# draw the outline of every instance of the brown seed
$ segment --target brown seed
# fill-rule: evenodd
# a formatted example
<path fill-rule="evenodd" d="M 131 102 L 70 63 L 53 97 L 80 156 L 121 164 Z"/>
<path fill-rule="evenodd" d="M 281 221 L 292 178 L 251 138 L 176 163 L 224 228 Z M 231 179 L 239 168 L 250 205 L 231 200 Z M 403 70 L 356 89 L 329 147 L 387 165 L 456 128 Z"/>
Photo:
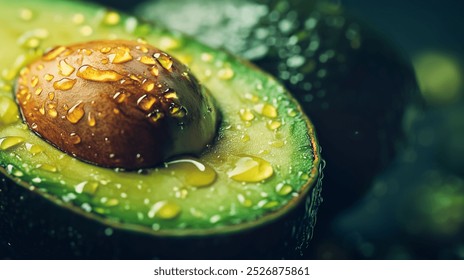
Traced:
<path fill-rule="evenodd" d="M 189 69 L 176 59 L 155 47 L 139 42 L 117 40 L 119 41 L 96 41 L 55 48 L 22 70 L 18 82 L 16 97 L 23 113 L 24 121 L 42 137 L 63 151 L 87 162 L 106 167 L 118 167 L 130 170 L 155 166 L 173 156 L 186 153 L 191 154 L 198 154 L 211 142 L 215 135 L 218 119 L 218 112 L 210 95 L 199 84 L 192 74 L 189 80 L 184 78 Z M 143 160 L 138 159 L 137 155 L 143 155 Z M 98 156 L 94 154 L 115 156 Z"/>

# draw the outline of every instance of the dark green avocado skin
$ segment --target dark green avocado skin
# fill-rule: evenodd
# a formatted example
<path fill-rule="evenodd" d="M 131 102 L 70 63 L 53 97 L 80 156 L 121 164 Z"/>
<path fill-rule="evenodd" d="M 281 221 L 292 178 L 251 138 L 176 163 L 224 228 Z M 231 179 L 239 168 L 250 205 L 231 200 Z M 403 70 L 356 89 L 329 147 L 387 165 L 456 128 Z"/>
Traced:
<path fill-rule="evenodd" d="M 316 220 L 316 213 L 321 200 L 321 179 L 314 186 L 307 198 L 284 217 L 263 226 L 237 233 L 176 238 L 175 237 L 165 238 L 110 227 L 70 211 L 61 206 L 56 205 L 36 193 L 20 186 L 15 182 L 0 174 L 0 259 L 299 259 L 308 246 Z"/>
<path fill-rule="evenodd" d="M 316 7 L 315 1 L 291 0 L 227 0 L 223 1 L 205 0 L 174 0 L 170 1 L 148 1 L 136 11 L 146 19 L 161 23 L 188 33 L 197 39 L 215 47 L 222 47 L 251 61 L 256 65 L 280 79 L 301 104 L 305 112 L 314 122 L 323 151 L 322 156 L 327 162 L 324 183 L 326 187 L 323 194 L 328 206 L 323 212 L 331 216 L 353 204 L 368 188 L 374 176 L 392 160 L 406 138 L 404 129 L 409 113 L 423 106 L 413 70 L 409 61 L 387 40 L 364 23 L 346 14 L 340 9 Z M 193 11 L 197 20 L 181 20 Z M 175 13 L 163 14 L 167 10 L 177 11 Z"/>

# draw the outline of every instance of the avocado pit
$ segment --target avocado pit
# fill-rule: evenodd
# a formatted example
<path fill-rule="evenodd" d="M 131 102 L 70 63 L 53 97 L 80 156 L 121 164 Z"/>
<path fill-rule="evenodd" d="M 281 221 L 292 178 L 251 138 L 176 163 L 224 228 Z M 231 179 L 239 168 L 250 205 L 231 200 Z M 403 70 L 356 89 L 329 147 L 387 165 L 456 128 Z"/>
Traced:
<path fill-rule="evenodd" d="M 205 87 L 201 86 L 185 65 L 166 53 L 141 41 L 106 40 L 89 42 L 67 46 L 59 46 L 47 52 L 40 58 L 21 70 L 16 87 L 16 98 L 24 120 L 31 130 L 59 149 L 81 160 L 100 166 L 130 170 L 155 166 L 169 158 L 181 154 L 199 154 L 215 137 L 218 120 L 218 112 L 210 95 Z"/>

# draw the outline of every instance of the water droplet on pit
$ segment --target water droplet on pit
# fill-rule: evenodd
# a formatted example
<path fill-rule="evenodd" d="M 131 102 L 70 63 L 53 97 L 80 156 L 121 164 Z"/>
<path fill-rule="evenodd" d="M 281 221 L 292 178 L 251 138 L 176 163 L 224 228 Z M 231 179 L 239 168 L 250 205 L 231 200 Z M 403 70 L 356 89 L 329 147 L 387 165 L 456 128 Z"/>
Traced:
<path fill-rule="evenodd" d="M 54 82 L 53 86 L 55 90 L 59 90 L 66 91 L 72 89 L 76 82 L 76 80 L 74 79 L 64 78 L 55 82 Z"/>
<path fill-rule="evenodd" d="M 45 61 L 50 61 L 54 59 L 64 52 L 66 49 L 67 48 L 63 46 L 59 46 L 51 50 L 44 55 L 42 59 Z"/>
<path fill-rule="evenodd" d="M 68 110 L 66 117 L 68 121 L 74 124 L 75 124 L 81 120 L 85 113 L 84 109 L 82 107 L 80 102 L 79 102 Z"/>
<path fill-rule="evenodd" d="M 115 53 L 108 55 L 108 57 L 111 63 L 115 64 L 119 64 L 127 62 L 132 60 L 133 58 L 130 53 L 130 49 L 126 47 L 117 47 L 115 51 Z"/>
<path fill-rule="evenodd" d="M 67 63 L 66 60 L 60 60 L 58 67 L 59 71 L 60 74 L 66 77 L 68 77 L 74 72 L 75 68 Z"/>
<path fill-rule="evenodd" d="M 76 145 L 80 143 L 81 143 L 81 137 L 77 134 L 73 132 L 74 133 L 70 133 L 70 135 L 69 139 L 72 144 Z"/>
<path fill-rule="evenodd" d="M 123 76 L 116 72 L 111 70 L 100 70 L 89 65 L 83 65 L 78 69 L 77 76 L 84 79 L 92 81 L 101 82 L 112 82 L 122 80 Z"/>
<path fill-rule="evenodd" d="M 154 96 L 150 96 L 144 95 L 137 100 L 137 104 L 142 110 L 147 111 L 147 112 L 152 110 L 153 107 L 157 100 Z"/>
<path fill-rule="evenodd" d="M 171 58 L 164 54 L 159 53 L 155 53 L 154 56 L 163 68 L 164 68 L 169 71 L 172 71 L 171 67 L 172 69 L 173 62 Z"/>

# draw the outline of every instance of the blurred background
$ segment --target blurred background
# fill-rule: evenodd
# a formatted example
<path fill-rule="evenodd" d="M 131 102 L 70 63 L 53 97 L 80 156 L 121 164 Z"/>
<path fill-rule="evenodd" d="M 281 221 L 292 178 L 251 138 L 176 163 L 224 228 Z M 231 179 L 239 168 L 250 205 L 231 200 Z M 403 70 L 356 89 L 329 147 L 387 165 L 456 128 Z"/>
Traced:
<path fill-rule="evenodd" d="M 275 68 L 268 63 L 274 46 L 267 46 L 264 50 L 248 42 L 269 36 L 266 29 L 255 29 L 256 23 L 272 25 L 283 41 L 291 41 L 292 23 L 304 16 L 304 25 L 299 25 L 302 37 L 328 14 L 327 27 L 350 23 L 346 36 L 351 38 L 351 48 L 356 49 L 355 35 L 358 29 L 370 29 L 381 40 L 373 39 L 372 49 L 364 50 L 370 55 L 354 57 L 384 68 L 375 76 L 374 85 L 365 90 L 378 89 L 370 103 L 361 102 L 357 112 L 373 103 L 376 107 L 370 122 L 359 121 L 360 130 L 353 128 L 353 143 L 366 150 L 360 152 L 359 166 L 333 154 L 332 143 L 324 137 L 337 137 L 337 131 L 325 130 L 323 120 L 320 126 L 316 123 L 327 163 L 323 188 L 323 202 L 319 208 L 318 219 L 312 242 L 302 257 L 313 259 L 464 259 L 464 23 L 462 17 L 463 1 L 401 0 L 350 0 L 326 1 L 331 5 L 325 13 L 312 12 L 313 7 L 300 0 L 286 1 L 206 1 L 204 7 L 201 0 L 187 1 L 150 0 L 146 1 L 100 1 L 104 4 L 181 30 L 199 38 L 209 45 L 228 48 L 232 52 L 245 57 L 279 77 L 293 91 L 304 91 L 293 83 L 290 69 Z M 306 95 L 302 96 L 303 106 L 315 114 L 315 121 L 335 114 L 327 102 L 317 102 L 325 99 L 324 83 L 315 94 L 311 93 L 318 84 L 304 83 Z M 254 2 L 272 7 L 267 10 L 237 9 L 242 15 L 214 12 L 218 5 L 237 5 L 243 8 L 244 2 Z M 331 44 L 337 52 L 339 47 L 331 38 L 330 28 L 320 28 L 317 38 L 323 48 Z M 396 106 L 390 108 L 388 93 L 398 84 L 415 83 L 414 75 L 421 91 L 399 86 L 394 98 Z M 408 110 L 410 99 L 397 94 L 412 95 L 417 108 L 410 114 Z M 387 134 L 385 143 L 371 144 L 376 138 L 368 138 L 372 134 L 377 136 Z M 274 20 L 273 8 L 279 9 L 282 21 Z M 314 104 L 330 109 L 319 114 Z M 387 117 L 385 123 L 378 112 L 399 117 Z M 333 83 L 337 83 L 336 78 L 327 83 L 328 93 Z M 396 57 L 390 59 L 399 63 L 389 64 L 391 51 Z M 414 71 L 411 77 L 407 76 L 411 65 Z M 336 13 L 337 8 L 343 10 L 343 17 Z M 171 8 L 177 8 L 174 13 L 165 12 Z M 395 134 L 404 134 L 399 142 Z M 386 156 L 381 156 L 379 150 L 386 150 Z M 196 18 L 197 26 L 188 18 Z M 319 79 L 326 73 L 318 71 Z M 382 126 L 394 126 L 384 131 Z M 336 177 L 352 178 L 342 181 Z M 310 79 L 310 74 L 300 79 Z M 369 34 L 362 39 L 369 41 Z M 366 142 L 361 141 L 364 132 Z M 230 29 L 219 29 L 221 25 Z M 315 54 L 311 51 L 306 58 Z M 235 35 L 226 32 L 231 29 Z M 280 52 L 278 58 L 285 58 Z M 300 60 L 292 60 L 296 65 Z M 345 104 L 352 102 L 346 98 Z M 353 119 L 353 127 L 358 121 Z"/>

